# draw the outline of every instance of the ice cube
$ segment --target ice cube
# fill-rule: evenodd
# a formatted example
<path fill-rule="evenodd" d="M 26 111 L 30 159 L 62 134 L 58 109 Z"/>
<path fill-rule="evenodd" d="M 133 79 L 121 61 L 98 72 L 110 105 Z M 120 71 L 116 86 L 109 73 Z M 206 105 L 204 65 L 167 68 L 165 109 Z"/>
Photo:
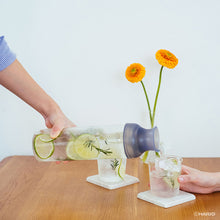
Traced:
<path fill-rule="evenodd" d="M 181 166 L 180 166 L 172 161 L 173 160 L 168 159 L 168 160 L 166 159 L 164 160 L 160 160 L 159 162 L 157 167 L 156 165 L 156 169 L 159 169 L 157 170 L 161 169 L 172 172 L 179 172 L 181 170 Z"/>

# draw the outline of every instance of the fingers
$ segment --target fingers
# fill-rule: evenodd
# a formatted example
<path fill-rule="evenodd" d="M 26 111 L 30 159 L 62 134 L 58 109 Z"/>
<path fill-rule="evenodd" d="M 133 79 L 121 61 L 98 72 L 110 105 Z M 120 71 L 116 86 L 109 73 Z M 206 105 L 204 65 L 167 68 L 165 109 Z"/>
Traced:
<path fill-rule="evenodd" d="M 72 122 L 68 124 L 65 124 L 64 121 L 60 120 L 56 122 L 55 122 L 51 130 L 50 135 L 52 139 L 57 138 L 55 137 L 59 136 L 60 132 L 65 128 L 71 127 L 75 127 L 76 125 L 75 126 Z"/>
<path fill-rule="evenodd" d="M 52 114 L 48 116 L 45 120 L 45 123 L 48 128 L 52 128 L 51 129 L 50 135 L 52 139 L 56 138 L 64 128 L 73 127 L 77 126 L 71 121 L 61 112 L 62 113 L 56 114 Z"/>
<path fill-rule="evenodd" d="M 47 118 L 46 117 L 45 122 L 47 128 L 52 128 L 54 126 L 49 122 L 51 121 Z"/>
<path fill-rule="evenodd" d="M 189 182 L 188 183 L 193 181 L 193 177 L 194 176 L 190 175 L 190 167 L 184 165 L 183 164 L 181 168 L 181 172 L 182 176 L 181 174 L 178 178 L 179 183 L 185 183 Z"/>
<path fill-rule="evenodd" d="M 193 187 L 191 183 L 187 184 L 181 184 L 180 186 L 180 190 L 181 190 L 188 192 L 193 192 L 196 190 L 193 191 Z"/>
<path fill-rule="evenodd" d="M 207 187 L 200 186 L 196 184 L 192 183 L 185 183 L 187 184 L 182 184 L 180 185 L 180 189 L 184 191 L 196 193 L 205 194 L 211 193 L 214 191 L 211 188 Z"/>
<path fill-rule="evenodd" d="M 189 174 L 190 172 L 190 167 L 183 165 L 182 164 L 181 170 L 181 174 Z"/>
<path fill-rule="evenodd" d="M 186 183 L 193 182 L 194 181 L 194 177 L 190 175 L 182 175 L 178 177 L 179 184 L 180 183 Z"/>
<path fill-rule="evenodd" d="M 60 123 L 55 123 L 51 130 L 50 135 L 52 139 L 56 138 L 60 133 L 63 129 L 65 127 Z"/>

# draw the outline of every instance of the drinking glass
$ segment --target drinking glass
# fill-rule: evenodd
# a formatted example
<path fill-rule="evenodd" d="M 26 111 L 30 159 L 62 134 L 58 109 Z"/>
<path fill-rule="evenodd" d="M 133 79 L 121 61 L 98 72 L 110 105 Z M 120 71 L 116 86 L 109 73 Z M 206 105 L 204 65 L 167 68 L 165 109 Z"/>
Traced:
<path fill-rule="evenodd" d="M 123 150 L 123 143 L 122 139 L 118 139 L 113 139 L 107 141 L 109 142 L 104 141 L 100 142 L 102 147 L 102 149 L 106 149 L 110 148 L 111 149 L 113 153 L 111 157 L 107 155 L 100 155 L 98 161 L 97 159 L 98 165 L 98 171 L 99 179 L 102 181 L 111 183 L 115 182 L 119 182 L 124 180 L 126 168 L 126 162 L 127 160 Z M 114 157 L 116 158 L 111 158 Z"/>
<path fill-rule="evenodd" d="M 114 183 L 124 181 L 125 174 L 126 168 L 126 163 L 127 159 L 118 159 L 114 158 L 116 159 L 98 159 L 98 171 L 99 179 L 104 182 L 105 182 L 111 183 L 116 182 Z"/>
<path fill-rule="evenodd" d="M 168 155 L 164 155 L 164 156 L 156 158 L 154 162 L 151 162 L 147 165 L 149 165 L 150 185 L 150 189 L 152 194 L 160 197 L 172 197 L 178 195 L 179 191 L 179 185 L 178 178 L 181 172 L 181 170 L 182 158 L 178 156 Z"/>

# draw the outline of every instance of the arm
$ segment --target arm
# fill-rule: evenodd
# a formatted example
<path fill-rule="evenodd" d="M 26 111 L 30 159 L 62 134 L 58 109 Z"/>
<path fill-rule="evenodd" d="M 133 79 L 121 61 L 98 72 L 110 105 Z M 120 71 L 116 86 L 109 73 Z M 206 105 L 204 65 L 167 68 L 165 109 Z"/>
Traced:
<path fill-rule="evenodd" d="M 183 165 L 182 168 L 182 172 L 178 179 L 180 184 L 180 189 L 184 190 L 185 191 L 191 192 L 204 194 L 211 193 L 216 191 L 220 191 L 220 172 L 206 172 L 202 171 L 186 166 Z"/>
<path fill-rule="evenodd" d="M 75 126 L 63 113 L 55 101 L 48 95 L 46 93 L 33 79 L 27 72 L 17 59 L 14 62 L 0 72 L 0 84 L 12 92 L 36 110 L 44 117 L 46 126 L 49 128 L 52 128 L 51 133 L 51 137 L 54 138 L 59 135 L 60 131 L 65 127 L 70 127 Z"/>

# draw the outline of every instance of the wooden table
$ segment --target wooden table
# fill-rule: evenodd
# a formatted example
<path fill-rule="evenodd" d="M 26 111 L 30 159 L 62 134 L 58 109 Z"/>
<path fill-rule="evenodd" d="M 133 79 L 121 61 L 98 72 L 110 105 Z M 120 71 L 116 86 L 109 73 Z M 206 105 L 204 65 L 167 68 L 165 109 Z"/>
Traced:
<path fill-rule="evenodd" d="M 152 220 L 159 219 L 209 219 L 220 219 L 220 192 L 204 195 L 196 194 L 196 200 L 180 205 L 166 209 L 136 198 L 138 193 L 149 189 L 148 184 L 148 166 L 142 163 L 140 159 L 127 160 L 127 174 L 135 176 L 140 179 L 140 183 L 114 190 L 108 190 L 86 182 L 86 178 L 91 175 L 97 174 L 97 161 L 74 161 L 67 163 L 56 164 L 55 162 L 38 162 L 31 156 L 13 156 L 4 159 L 0 163 L 0 219 L 3 220 L 42 220 L 47 219 L 58 220 L 72 219 L 81 220 L 93 219 L 97 220 L 118 219 L 139 219 L 137 220 L 148 219 Z M 220 165 L 220 158 L 184 158 L 184 164 L 207 171 L 219 171 Z M 214 213 L 214 216 L 203 218 L 200 213 Z"/>

